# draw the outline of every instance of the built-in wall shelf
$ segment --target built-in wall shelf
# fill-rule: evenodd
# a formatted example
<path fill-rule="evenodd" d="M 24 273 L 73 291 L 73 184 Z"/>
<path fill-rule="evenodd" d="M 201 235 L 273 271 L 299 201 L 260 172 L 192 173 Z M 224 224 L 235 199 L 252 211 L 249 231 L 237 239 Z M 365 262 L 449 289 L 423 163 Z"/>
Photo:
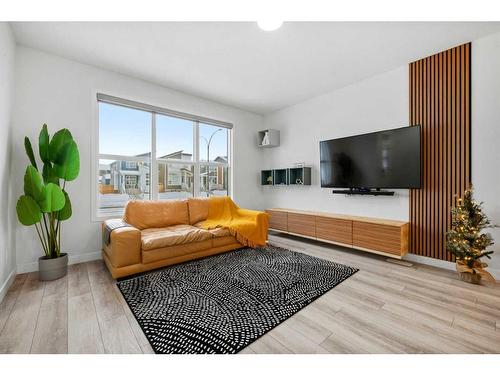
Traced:
<path fill-rule="evenodd" d="M 267 170 L 261 170 L 261 185 L 283 186 L 298 185 L 296 186 L 307 185 L 311 185 L 311 167 L 295 167 L 293 168 L 286 168 Z"/>
<path fill-rule="evenodd" d="M 258 132 L 258 146 L 262 148 L 277 147 L 280 145 L 280 134 L 279 130 L 271 129 L 266 129 L 268 130 L 263 130 Z"/>

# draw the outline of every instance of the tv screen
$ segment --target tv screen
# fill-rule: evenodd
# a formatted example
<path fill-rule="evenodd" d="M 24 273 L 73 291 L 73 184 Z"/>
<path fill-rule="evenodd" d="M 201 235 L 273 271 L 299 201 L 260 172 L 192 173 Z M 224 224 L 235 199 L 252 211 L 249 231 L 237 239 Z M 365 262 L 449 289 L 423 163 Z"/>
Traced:
<path fill-rule="evenodd" d="M 320 141 L 320 166 L 321 186 L 332 188 L 420 188 L 420 125 L 402 128 L 324 141 Z"/>

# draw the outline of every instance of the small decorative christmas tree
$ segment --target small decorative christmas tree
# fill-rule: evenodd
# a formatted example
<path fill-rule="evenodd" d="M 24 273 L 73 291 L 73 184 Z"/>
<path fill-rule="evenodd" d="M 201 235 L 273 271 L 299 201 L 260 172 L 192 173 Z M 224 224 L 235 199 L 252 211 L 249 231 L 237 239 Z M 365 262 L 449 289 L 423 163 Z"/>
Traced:
<path fill-rule="evenodd" d="M 463 198 L 458 199 L 456 207 L 451 209 L 452 215 L 452 226 L 451 230 L 447 232 L 447 250 L 455 255 L 457 263 L 457 269 L 460 273 L 463 279 L 474 282 L 479 282 L 482 276 L 489 279 L 495 279 L 483 269 L 488 265 L 479 260 L 483 257 L 490 259 L 490 255 L 494 251 L 487 251 L 486 248 L 494 243 L 489 233 L 481 233 L 485 228 L 494 227 L 482 210 L 482 202 L 478 203 L 473 199 L 473 191 L 471 187 L 465 191 Z"/>

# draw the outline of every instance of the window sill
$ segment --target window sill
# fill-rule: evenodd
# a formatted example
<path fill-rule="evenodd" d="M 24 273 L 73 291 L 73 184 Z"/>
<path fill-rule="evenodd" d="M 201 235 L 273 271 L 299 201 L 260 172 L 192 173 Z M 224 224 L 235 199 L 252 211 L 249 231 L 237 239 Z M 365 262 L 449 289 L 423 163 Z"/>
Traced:
<path fill-rule="evenodd" d="M 109 219 L 121 219 L 123 216 L 123 214 L 119 214 L 121 215 L 107 215 L 99 216 L 93 215 L 90 222 L 101 223 Z"/>

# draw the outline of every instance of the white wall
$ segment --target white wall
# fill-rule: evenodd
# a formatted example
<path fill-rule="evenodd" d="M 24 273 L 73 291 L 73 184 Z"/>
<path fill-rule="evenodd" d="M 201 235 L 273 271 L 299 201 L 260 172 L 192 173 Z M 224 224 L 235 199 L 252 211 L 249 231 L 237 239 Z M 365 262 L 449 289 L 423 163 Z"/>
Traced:
<path fill-rule="evenodd" d="M 471 96 L 472 110 L 472 133 L 471 138 L 472 160 L 472 180 L 475 190 L 476 199 L 485 202 L 485 211 L 492 222 L 500 225 L 500 32 L 477 40 L 472 43 L 472 62 L 471 66 L 472 90 Z M 491 247 L 496 252 L 490 261 L 486 260 L 490 265 L 490 269 L 496 270 L 496 275 L 500 280 L 500 228 L 489 229 L 497 243 Z"/>
<path fill-rule="evenodd" d="M 399 127 L 408 126 L 408 67 L 401 68 L 388 72 L 287 108 L 265 117 L 265 128 L 280 129 L 281 143 L 280 147 L 263 150 L 265 155 L 264 168 L 290 167 L 294 163 L 303 162 L 312 167 L 312 185 L 292 187 L 261 187 L 267 207 L 280 207 L 304 209 L 406 220 L 408 219 L 408 190 L 398 190 L 395 196 L 356 196 L 332 195 L 332 189 L 320 189 L 319 162 L 319 142 L 322 140 Z"/>
<path fill-rule="evenodd" d="M 9 25 L 5 22 L 0 22 L 0 301 L 1 301 L 9 283 L 15 273 L 15 255 L 12 232 L 12 226 L 13 208 L 15 203 L 9 193 L 9 184 L 11 168 L 11 136 L 12 132 L 11 119 L 11 99 L 13 90 L 14 74 L 15 42 Z"/>
<path fill-rule="evenodd" d="M 23 149 L 23 138 L 26 134 L 35 142 L 42 123 L 47 123 L 51 133 L 63 127 L 69 128 L 79 145 L 81 161 L 80 176 L 76 181 L 69 183 L 67 189 L 73 203 L 73 218 L 63 228 L 62 247 L 70 256 L 70 261 L 79 261 L 100 257 L 101 240 L 99 224 L 91 221 L 91 168 L 91 135 L 94 118 L 92 111 L 93 91 L 98 89 L 102 91 L 179 111 L 234 123 L 234 198 L 242 207 L 261 208 L 258 182 L 255 176 L 260 167 L 260 154 L 256 146 L 256 131 L 263 127 L 261 116 L 188 95 L 112 72 L 72 61 L 25 47 L 18 47 L 16 58 L 16 77 L 13 113 L 13 190 L 16 197 L 22 192 L 23 174 L 28 161 Z M 20 271 L 36 269 L 36 260 L 42 254 L 34 229 L 16 224 L 15 234 L 17 239 L 17 263 Z"/>

